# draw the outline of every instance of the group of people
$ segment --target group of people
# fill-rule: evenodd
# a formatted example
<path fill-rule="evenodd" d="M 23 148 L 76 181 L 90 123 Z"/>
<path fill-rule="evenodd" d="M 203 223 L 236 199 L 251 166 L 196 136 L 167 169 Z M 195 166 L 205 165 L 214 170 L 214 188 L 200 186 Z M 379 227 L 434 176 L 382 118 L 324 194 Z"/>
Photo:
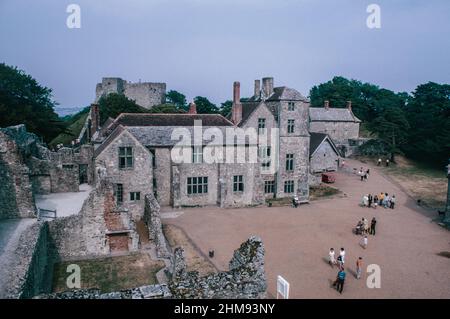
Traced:
<path fill-rule="evenodd" d="M 377 166 L 381 166 L 382 162 L 382 160 L 380 157 L 377 162 Z M 391 160 L 387 159 L 385 161 L 385 166 L 388 167 L 390 163 L 390 161 Z"/>
<path fill-rule="evenodd" d="M 339 269 L 336 279 L 333 284 L 333 288 L 334 287 L 342 294 L 343 289 L 346 277 L 346 274 L 344 266 L 345 262 L 345 257 L 346 253 L 344 248 L 342 247 L 339 252 L 339 256 L 336 258 L 336 254 L 334 248 L 330 248 L 329 255 L 329 263 L 332 267 L 337 264 Z M 363 262 L 362 261 L 362 257 L 358 257 L 356 264 L 356 278 L 359 279 L 361 278 Z"/>
<path fill-rule="evenodd" d="M 370 174 L 370 170 L 369 167 L 366 171 L 362 166 L 358 172 L 358 176 L 360 176 L 360 180 L 363 181 L 367 181 Z"/>
<path fill-rule="evenodd" d="M 388 195 L 390 194 L 381 192 L 380 195 L 376 194 L 372 196 L 371 194 L 367 194 L 363 196 L 361 201 L 361 205 L 370 208 L 377 208 L 377 206 L 382 206 L 386 208 L 394 209 L 396 201 L 396 199 L 395 195 L 390 196 Z"/>
<path fill-rule="evenodd" d="M 369 223 L 367 219 L 363 217 L 357 224 L 355 228 L 355 233 L 359 235 L 365 235 L 369 234 L 371 235 L 375 235 L 376 231 L 376 225 L 377 221 L 375 217 L 373 217 L 369 226 Z"/>

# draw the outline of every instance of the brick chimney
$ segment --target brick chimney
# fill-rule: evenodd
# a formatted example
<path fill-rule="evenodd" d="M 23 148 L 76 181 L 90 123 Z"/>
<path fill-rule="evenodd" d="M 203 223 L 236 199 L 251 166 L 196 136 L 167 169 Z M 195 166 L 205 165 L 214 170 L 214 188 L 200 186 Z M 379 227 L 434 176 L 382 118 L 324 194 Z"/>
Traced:
<path fill-rule="evenodd" d="M 194 101 L 192 101 L 189 105 L 189 109 L 188 114 L 197 114 L 196 105 Z"/>
<path fill-rule="evenodd" d="M 273 92 L 273 77 L 267 77 L 262 79 L 263 88 L 265 97 L 268 98 Z"/>
<path fill-rule="evenodd" d="M 96 132 L 99 130 L 100 126 L 100 122 L 99 105 L 97 104 L 91 104 L 91 109 L 90 111 L 91 119 L 90 136 L 93 136 L 95 132 Z"/>
<path fill-rule="evenodd" d="M 329 108 L 329 102 L 330 101 L 326 100 L 324 102 L 324 107 L 327 111 Z"/>
<path fill-rule="evenodd" d="M 254 89 L 254 96 L 256 97 L 260 97 L 260 95 L 261 85 L 260 80 L 255 80 Z"/>
<path fill-rule="evenodd" d="M 350 101 L 347 101 L 347 107 L 349 111 L 352 111 L 352 101 L 348 100 Z"/>
<path fill-rule="evenodd" d="M 240 83 L 236 81 L 233 85 L 233 93 L 232 114 L 232 122 L 236 125 L 237 125 L 241 122 L 242 118 L 242 105 L 240 101 Z"/>

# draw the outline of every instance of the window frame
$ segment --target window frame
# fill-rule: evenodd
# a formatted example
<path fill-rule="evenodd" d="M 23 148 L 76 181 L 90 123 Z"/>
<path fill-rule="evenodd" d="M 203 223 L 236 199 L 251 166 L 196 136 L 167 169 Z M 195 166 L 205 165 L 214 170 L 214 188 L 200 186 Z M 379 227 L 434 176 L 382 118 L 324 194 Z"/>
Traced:
<path fill-rule="evenodd" d="M 192 149 L 192 163 L 196 164 L 200 164 L 203 163 L 203 146 L 193 146 Z M 198 151 L 199 149 L 200 151 L 200 152 Z"/>
<path fill-rule="evenodd" d="M 294 111 L 295 109 L 295 102 L 288 102 L 288 111 Z"/>
<path fill-rule="evenodd" d="M 239 193 L 244 192 L 244 180 L 243 175 L 234 175 L 233 178 L 233 192 L 235 193 Z"/>
<path fill-rule="evenodd" d="M 289 194 L 295 193 L 294 192 L 295 184 L 294 180 L 286 180 L 284 183 L 284 193 Z"/>
<path fill-rule="evenodd" d="M 274 194 L 275 192 L 275 180 L 267 180 L 265 181 L 264 182 L 264 193 L 267 194 Z"/>
<path fill-rule="evenodd" d="M 286 172 L 289 172 L 294 171 L 294 154 L 292 153 L 288 153 L 290 154 L 286 154 L 286 164 L 285 168 Z"/>
<path fill-rule="evenodd" d="M 287 122 L 287 133 L 289 134 L 293 134 L 295 131 L 295 119 L 288 119 Z"/>
<path fill-rule="evenodd" d="M 115 184 L 115 192 L 116 204 L 118 205 L 122 205 L 124 201 L 124 196 L 123 198 L 124 192 L 124 188 L 122 183 L 119 183 Z"/>
<path fill-rule="evenodd" d="M 208 192 L 208 177 L 206 176 L 194 176 L 190 177 L 187 177 L 186 182 L 186 191 L 188 195 L 196 195 L 207 194 Z"/>
<path fill-rule="evenodd" d="M 141 195 L 140 197 L 141 192 L 131 192 L 129 193 L 130 195 L 130 201 L 133 202 L 140 201 L 141 199 Z"/>
<path fill-rule="evenodd" d="M 118 148 L 118 160 L 119 168 L 120 170 L 133 169 L 134 165 L 134 151 L 132 146 L 122 146 Z M 132 151 L 130 153 L 132 154 L 128 154 L 128 150 Z M 122 158 L 124 161 L 124 165 L 122 165 Z M 124 152 L 124 154 L 121 154 L 122 149 Z"/>
<path fill-rule="evenodd" d="M 258 118 L 258 135 L 262 135 L 265 134 L 266 130 L 267 126 L 266 128 L 266 118 Z"/>

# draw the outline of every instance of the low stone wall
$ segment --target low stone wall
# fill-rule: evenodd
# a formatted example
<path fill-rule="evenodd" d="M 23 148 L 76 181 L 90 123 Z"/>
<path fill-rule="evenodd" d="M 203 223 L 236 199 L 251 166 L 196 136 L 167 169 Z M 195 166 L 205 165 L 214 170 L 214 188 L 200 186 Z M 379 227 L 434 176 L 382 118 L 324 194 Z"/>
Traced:
<path fill-rule="evenodd" d="M 10 277 L 6 290 L 8 295 L 7 298 L 30 298 L 38 294 L 51 291 L 53 264 L 53 257 L 49 248 L 49 237 L 48 224 L 45 222 L 40 222 L 29 227 L 20 237 L 20 243 L 15 252 L 16 263 L 10 273 Z"/>
<path fill-rule="evenodd" d="M 155 244 L 158 257 L 163 258 L 167 258 L 171 257 L 171 253 L 169 252 L 167 244 L 166 239 L 163 233 L 161 220 L 160 213 L 160 206 L 153 194 L 147 194 L 145 197 L 144 220 L 147 225 L 149 233 L 149 239 Z"/>
<path fill-rule="evenodd" d="M 174 250 L 172 280 L 170 288 L 174 298 L 188 299 L 209 298 L 242 299 L 265 298 L 266 294 L 267 284 L 264 269 L 264 245 L 260 238 L 256 237 L 252 237 L 245 242 L 234 253 L 233 257 L 229 263 L 229 271 L 216 273 L 200 278 L 198 272 L 186 272 L 186 265 L 184 259 L 184 253 L 182 248 L 178 248 Z"/>

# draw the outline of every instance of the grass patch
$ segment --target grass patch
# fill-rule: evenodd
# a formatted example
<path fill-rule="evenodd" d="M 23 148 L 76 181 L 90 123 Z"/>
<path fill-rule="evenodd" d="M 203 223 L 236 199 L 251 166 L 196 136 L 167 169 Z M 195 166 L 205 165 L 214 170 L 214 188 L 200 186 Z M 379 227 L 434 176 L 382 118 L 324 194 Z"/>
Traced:
<path fill-rule="evenodd" d="M 72 140 L 77 139 L 87 118 L 89 113 L 84 113 L 79 116 L 79 118 L 74 122 L 68 126 L 68 130 L 71 134 L 66 134 L 64 133 L 60 134 L 55 138 L 51 141 L 49 145 L 52 147 L 56 146 L 58 144 L 70 145 Z"/>
<path fill-rule="evenodd" d="M 210 261 L 198 251 L 198 250 L 192 243 L 182 229 L 170 224 L 163 224 L 163 230 L 169 244 L 173 248 L 178 246 L 182 246 L 184 248 L 187 271 L 198 271 L 201 276 L 216 272 L 216 269 Z"/>
<path fill-rule="evenodd" d="M 315 200 L 323 198 L 331 197 L 338 194 L 342 193 L 339 189 L 323 184 L 318 185 L 320 186 L 314 186 L 310 187 L 310 200 Z"/>
<path fill-rule="evenodd" d="M 69 273 L 66 272 L 67 266 L 71 264 L 77 264 L 81 270 L 81 289 L 98 288 L 104 293 L 122 290 L 145 285 L 157 284 L 156 273 L 164 267 L 163 261 L 152 261 L 148 254 L 138 253 L 134 253 L 129 255 L 74 261 L 68 261 L 55 264 L 53 280 L 53 292 L 60 292 L 69 290 L 66 285 L 66 280 Z"/>

